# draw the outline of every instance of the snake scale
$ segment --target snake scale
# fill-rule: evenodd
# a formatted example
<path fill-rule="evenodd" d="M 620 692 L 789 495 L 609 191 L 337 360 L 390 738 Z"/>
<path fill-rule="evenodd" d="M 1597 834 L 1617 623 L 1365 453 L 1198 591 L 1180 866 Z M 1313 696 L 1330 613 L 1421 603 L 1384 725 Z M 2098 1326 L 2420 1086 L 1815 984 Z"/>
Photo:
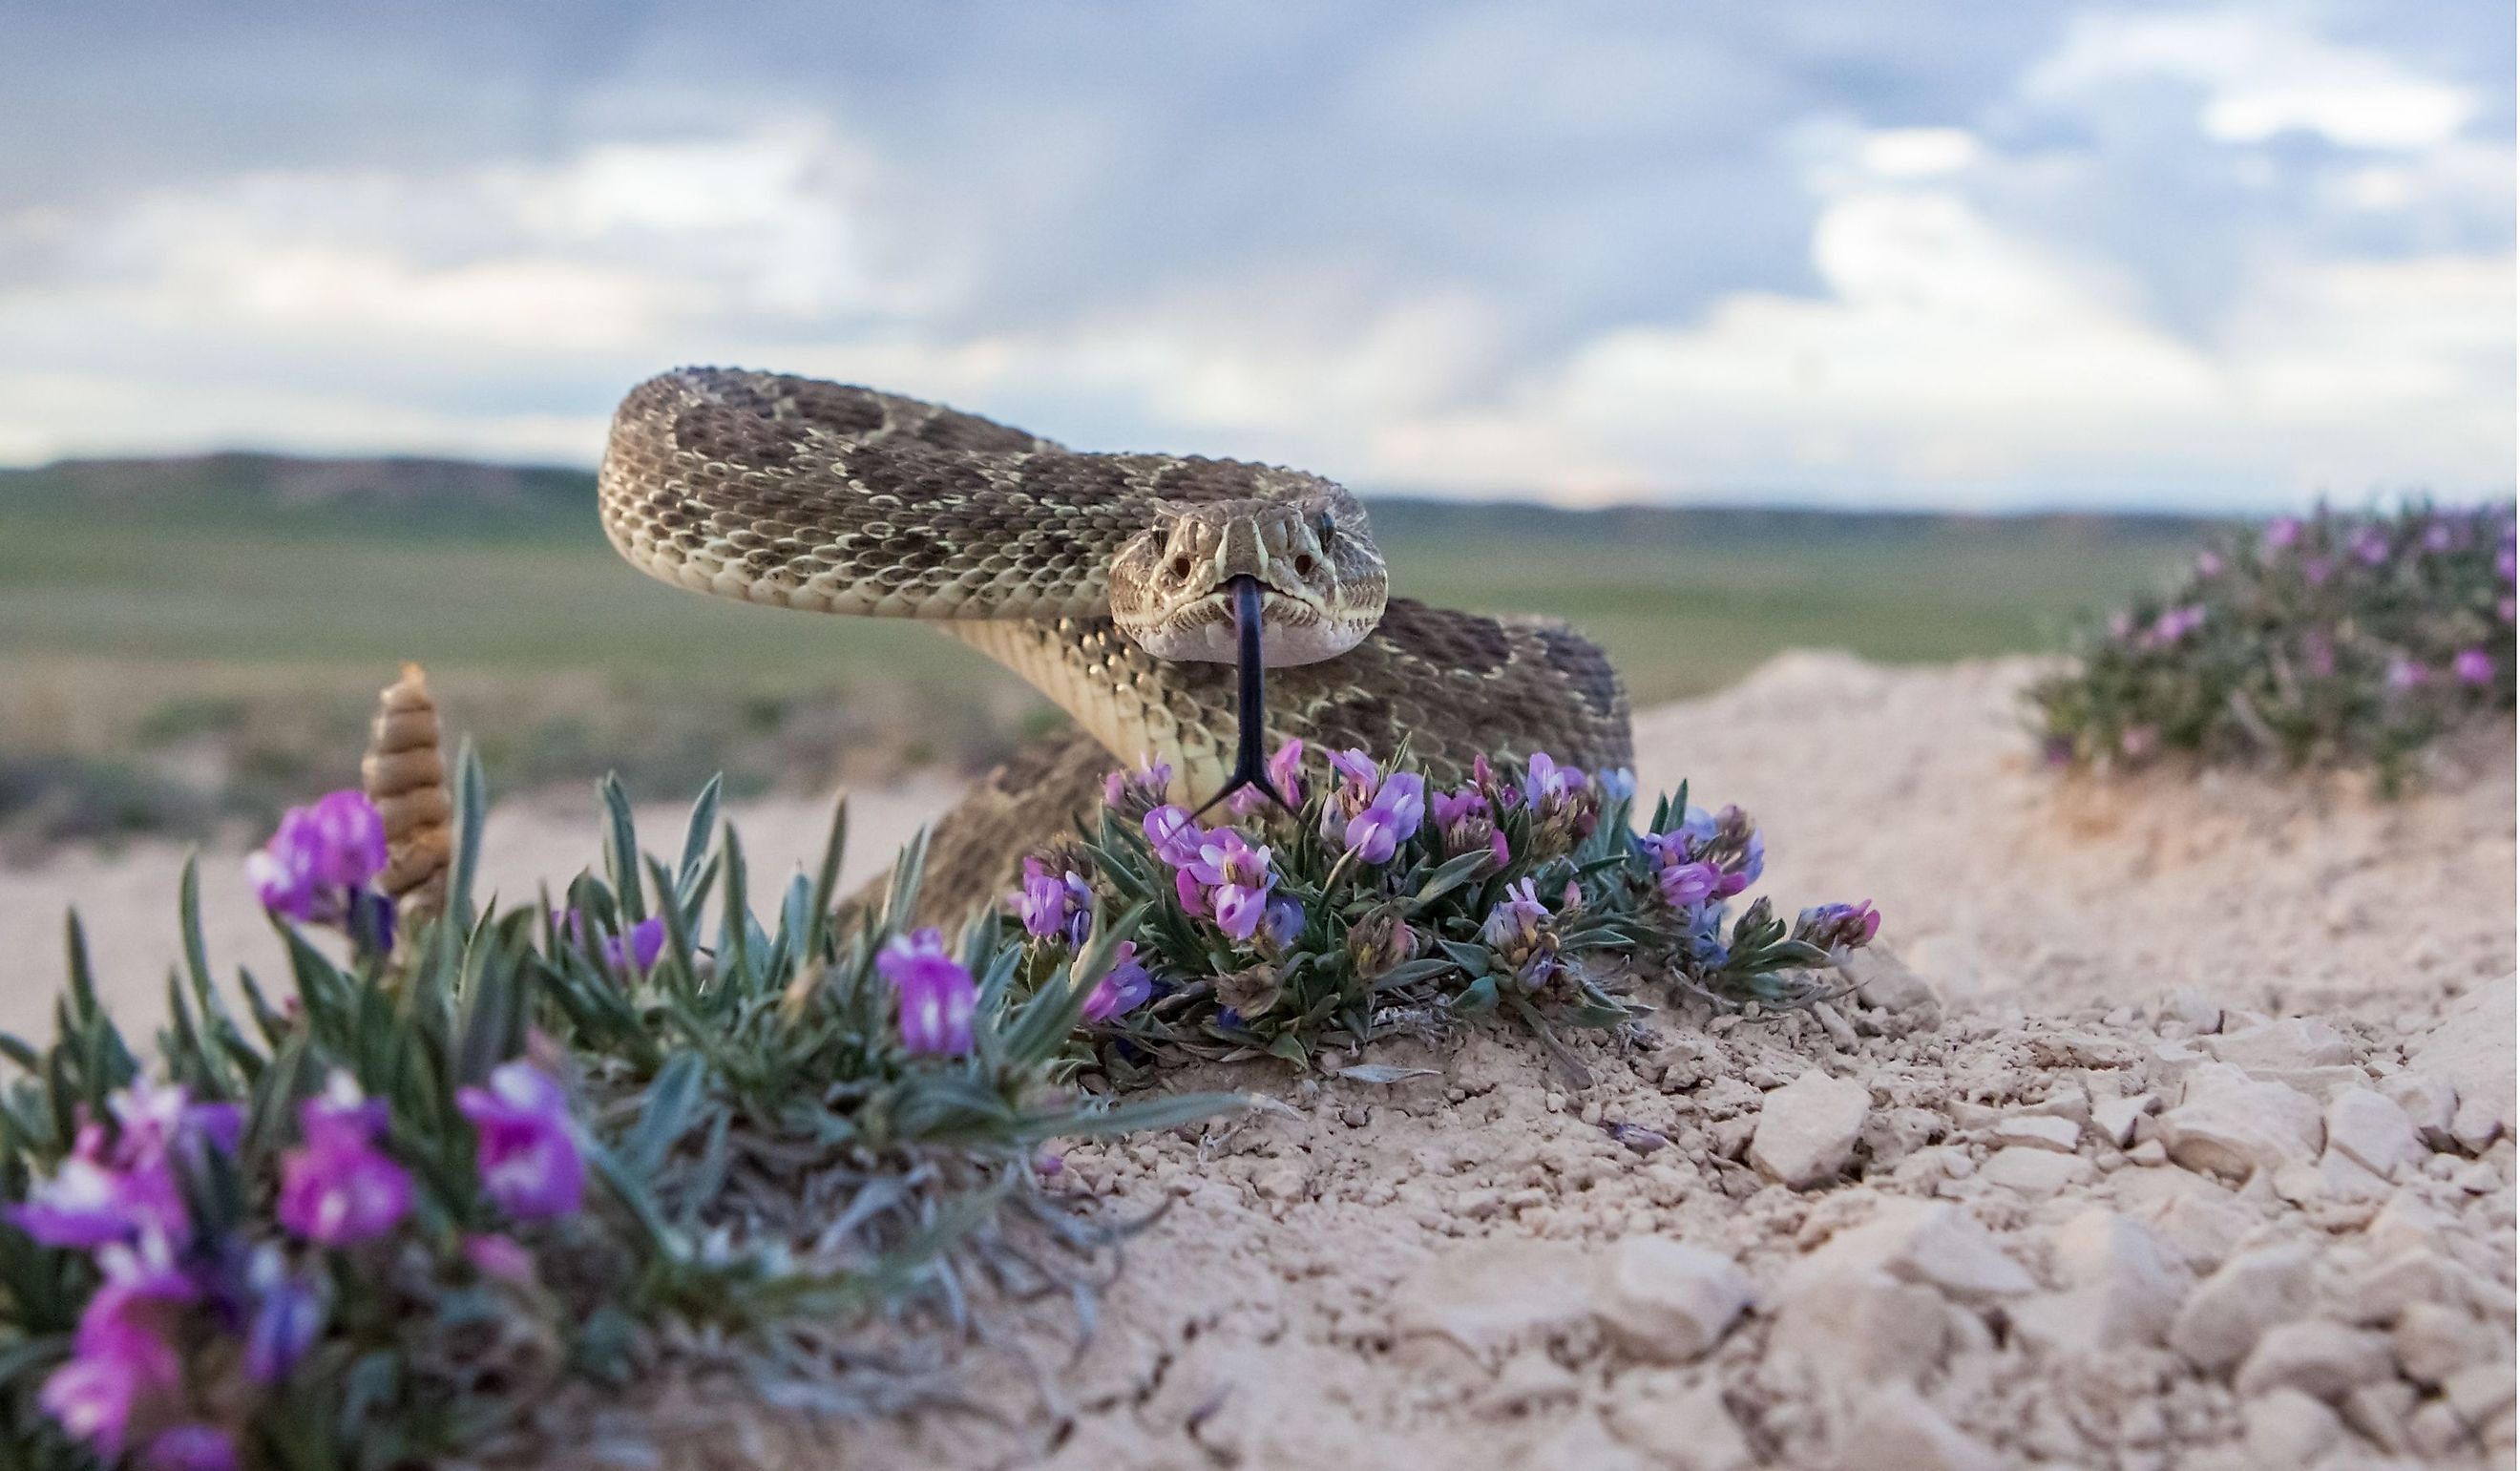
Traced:
<path fill-rule="evenodd" d="M 1331 481 L 1274 467 L 1193 457 L 1082 453 L 979 417 L 875 390 L 784 375 L 696 367 L 641 382 L 617 409 L 600 475 L 601 519 L 612 544 L 634 566 L 675 586 L 785 608 L 928 619 L 1035 686 L 1077 722 L 990 775 L 933 831 L 922 916 L 947 920 L 998 896 L 1022 855 L 1063 834 L 1098 800 L 1103 772 L 1150 758 L 1174 765 L 1176 800 L 1202 799 L 1223 783 L 1236 750 L 1232 578 L 1265 588 L 1269 738 L 1387 755 L 1405 738 L 1438 784 L 1459 780 L 1475 755 L 1522 757 L 1539 750 L 1587 769 L 1629 766 L 1633 745 L 1626 694 L 1600 648 L 1558 622 L 1442 609 L 1385 595 L 1381 557 L 1361 506 Z"/>

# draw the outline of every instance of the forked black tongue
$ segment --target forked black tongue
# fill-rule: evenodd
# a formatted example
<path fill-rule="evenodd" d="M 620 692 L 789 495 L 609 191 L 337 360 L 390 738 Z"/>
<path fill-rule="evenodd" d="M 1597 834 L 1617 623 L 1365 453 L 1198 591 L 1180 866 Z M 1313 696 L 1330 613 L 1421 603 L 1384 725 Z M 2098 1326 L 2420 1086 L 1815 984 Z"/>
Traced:
<path fill-rule="evenodd" d="M 1192 816 L 1197 818 L 1244 786 L 1256 786 L 1275 804 L 1291 813 L 1292 809 L 1266 778 L 1264 666 L 1262 660 L 1262 590 L 1254 577 L 1238 576 L 1231 583 L 1236 602 L 1238 642 L 1238 740 L 1235 766 L 1226 783 Z"/>

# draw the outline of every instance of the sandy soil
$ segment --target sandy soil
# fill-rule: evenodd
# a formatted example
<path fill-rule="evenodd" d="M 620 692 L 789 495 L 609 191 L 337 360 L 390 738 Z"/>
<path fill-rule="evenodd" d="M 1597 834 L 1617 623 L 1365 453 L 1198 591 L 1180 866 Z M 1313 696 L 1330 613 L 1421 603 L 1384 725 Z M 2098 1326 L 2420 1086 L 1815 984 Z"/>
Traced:
<path fill-rule="evenodd" d="M 2247 778 L 2060 783 L 2021 760 L 2017 661 L 1894 672 L 1824 654 L 1786 656 L 1727 694 L 1650 712 L 1640 721 L 1641 779 L 1749 807 L 1765 824 L 1780 905 L 1872 896 L 1889 917 L 1863 1003 L 1762 1025 L 1665 1013 L 1647 1043 L 1579 1042 L 1597 1083 L 1576 1090 L 1513 1033 L 1482 1028 L 1447 1051 L 1393 1045 L 1365 1059 L 1433 1070 L 1384 1086 L 1259 1068 L 1185 1081 L 1267 1090 L 1289 1106 L 1210 1128 L 1069 1150 L 1062 1187 L 1171 1213 L 1139 1240 L 1081 1358 L 1047 1336 L 1030 1346 L 1060 1368 L 1046 1405 L 1012 1368 L 981 1366 L 974 1387 L 1003 1411 L 836 1425 L 748 1415 L 669 1450 L 675 1463 L 982 1467 L 1823 1467 L 2509 1465 L 2512 1456 L 2514 790 L 2510 725 L 2456 741 L 2418 797 L 2382 805 L 2344 781 L 2285 783 Z M 162 967 L 174 856 L 146 852 L 10 876 L 1 933 L 34 944 L 76 893 L 115 967 Z M 590 849 L 585 825 L 502 813 L 500 874 L 565 876 Z M 811 849 L 814 816 L 743 813 L 756 854 Z M 923 791 L 883 806 L 904 827 L 943 796 Z M 241 893 L 216 893 L 222 926 L 238 926 Z"/>

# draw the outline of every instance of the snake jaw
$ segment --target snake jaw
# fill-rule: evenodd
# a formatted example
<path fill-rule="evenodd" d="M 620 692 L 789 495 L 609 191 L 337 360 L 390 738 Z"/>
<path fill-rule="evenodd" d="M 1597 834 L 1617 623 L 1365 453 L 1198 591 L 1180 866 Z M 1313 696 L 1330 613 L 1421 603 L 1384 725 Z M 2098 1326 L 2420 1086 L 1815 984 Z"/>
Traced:
<path fill-rule="evenodd" d="M 1108 579 L 1111 616 L 1132 642 L 1160 659 L 1236 663 L 1240 658 L 1237 588 L 1246 580 L 1261 593 L 1262 661 L 1273 668 L 1331 659 L 1352 649 L 1380 621 L 1387 581 L 1361 512 L 1343 490 L 1303 476 L 1307 489 L 1288 488 L 1285 499 L 1246 498 L 1191 505 L 1157 503 L 1158 524 L 1135 535 L 1113 558 Z"/>

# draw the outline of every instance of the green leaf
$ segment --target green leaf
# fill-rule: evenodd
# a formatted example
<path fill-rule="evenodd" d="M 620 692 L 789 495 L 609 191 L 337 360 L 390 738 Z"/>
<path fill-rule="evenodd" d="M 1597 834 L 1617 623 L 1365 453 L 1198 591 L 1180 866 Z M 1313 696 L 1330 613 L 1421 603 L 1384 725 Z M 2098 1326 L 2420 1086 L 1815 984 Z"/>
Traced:
<path fill-rule="evenodd" d="M 638 1122 L 618 1145 L 622 1166 L 641 1178 L 652 1177 L 692 1123 L 705 1077 L 704 1059 L 697 1052 L 681 1052 L 671 1057 L 650 1085 Z"/>
<path fill-rule="evenodd" d="M 617 775 L 608 774 L 600 784 L 600 795 L 606 812 L 607 865 L 611 886 L 621 910 L 620 932 L 626 934 L 631 927 L 648 917 L 642 891 L 640 856 L 636 838 L 635 821 L 626 789 Z"/>
<path fill-rule="evenodd" d="M 676 895 L 687 903 L 701 864 L 706 857 L 717 820 L 723 775 L 711 776 L 693 805 L 676 872 Z"/>
<path fill-rule="evenodd" d="M 460 930 L 470 930 L 474 918 L 473 891 L 486 821 L 486 784 L 475 744 L 468 736 L 459 746 L 455 799 L 456 826 L 445 909 L 446 919 Z"/>

